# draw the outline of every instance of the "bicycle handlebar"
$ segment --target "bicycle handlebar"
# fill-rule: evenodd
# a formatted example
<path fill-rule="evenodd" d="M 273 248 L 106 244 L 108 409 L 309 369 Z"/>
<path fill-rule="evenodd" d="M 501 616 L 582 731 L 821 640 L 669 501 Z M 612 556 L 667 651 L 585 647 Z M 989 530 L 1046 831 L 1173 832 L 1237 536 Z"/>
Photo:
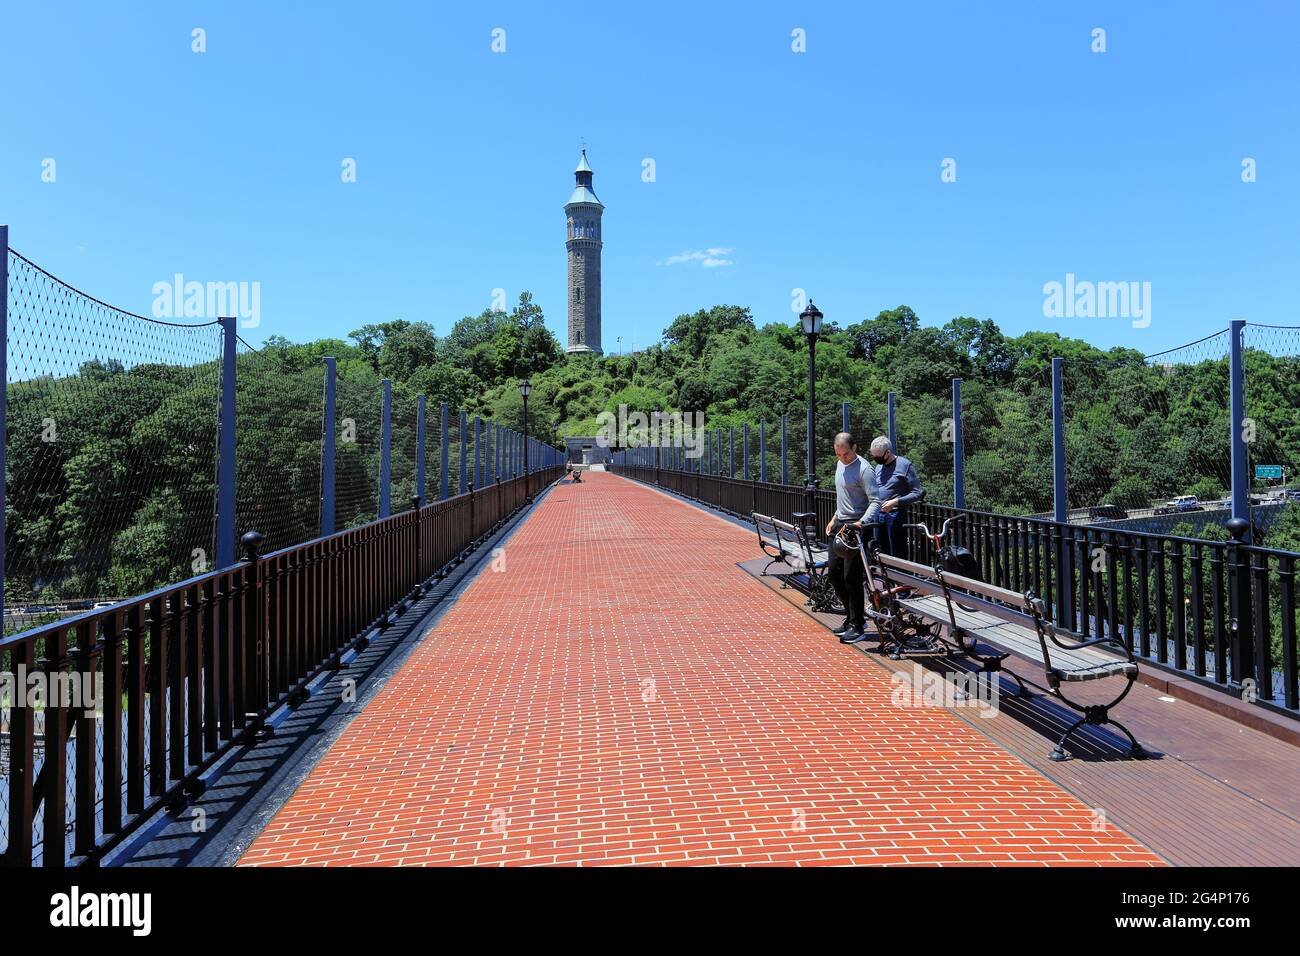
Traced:
<path fill-rule="evenodd" d="M 959 514 L 951 516 L 945 520 L 938 535 L 932 534 L 925 523 L 921 522 L 905 525 L 905 527 L 910 527 L 919 529 L 927 538 L 943 540 L 946 536 L 950 525 L 954 522 L 962 520 L 965 516 Z"/>

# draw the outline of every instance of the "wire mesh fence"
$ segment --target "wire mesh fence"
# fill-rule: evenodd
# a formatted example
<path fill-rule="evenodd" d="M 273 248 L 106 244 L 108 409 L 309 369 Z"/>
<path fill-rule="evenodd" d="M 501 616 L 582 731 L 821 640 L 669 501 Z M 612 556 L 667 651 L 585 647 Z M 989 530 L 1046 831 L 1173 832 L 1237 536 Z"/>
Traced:
<path fill-rule="evenodd" d="M 1071 508 L 1090 509 L 1089 519 L 1158 516 L 1205 505 L 1223 504 L 1231 484 L 1229 445 L 1229 332 L 1224 330 L 1183 346 L 1147 356 L 1142 364 L 1112 369 L 1104 376 L 1066 370 L 1067 471 Z M 1079 395 L 1093 401 L 1099 392 L 1107 397 L 1106 405 L 1096 405 L 1090 416 L 1075 416 L 1073 405 Z"/>
<path fill-rule="evenodd" d="M 1243 355 L 1245 390 L 1245 419 L 1241 426 L 1246 445 L 1251 486 L 1250 493 L 1251 519 L 1256 538 L 1271 546 L 1300 551 L 1300 486 L 1296 473 L 1300 466 L 1300 416 L 1295 413 L 1300 404 L 1300 326 L 1249 324 L 1243 330 Z"/>
<path fill-rule="evenodd" d="M 195 552 L 210 553 L 214 534 L 216 421 L 221 333 L 216 323 L 190 325 L 162 322 L 114 308 L 64 283 L 12 250 L 9 254 L 6 458 L 8 468 L 5 583 L 7 630 L 33 627 L 51 602 L 78 604 L 134 594 L 190 575 Z"/>
<path fill-rule="evenodd" d="M 319 535 L 321 484 L 321 421 L 325 371 L 320 365 L 300 370 L 286 364 L 275 351 L 260 352 L 240 340 L 236 368 L 236 532 L 256 531 L 263 535 L 265 553 L 305 541 Z"/>
<path fill-rule="evenodd" d="M 382 386 L 366 364 L 358 362 L 340 363 L 337 384 L 336 480 L 336 531 L 354 527 L 376 519 L 379 511 L 379 471 L 382 434 Z"/>
<path fill-rule="evenodd" d="M 927 394 L 911 394 L 900 391 L 896 397 L 896 453 L 911 460 L 926 491 L 925 500 L 930 503 L 949 504 L 953 502 L 953 472 L 955 429 L 950 398 Z"/>
<path fill-rule="evenodd" d="M 416 494 L 417 456 L 418 395 L 412 390 L 394 385 L 392 398 L 391 495 L 391 507 L 394 512 L 410 507 L 412 497 Z"/>

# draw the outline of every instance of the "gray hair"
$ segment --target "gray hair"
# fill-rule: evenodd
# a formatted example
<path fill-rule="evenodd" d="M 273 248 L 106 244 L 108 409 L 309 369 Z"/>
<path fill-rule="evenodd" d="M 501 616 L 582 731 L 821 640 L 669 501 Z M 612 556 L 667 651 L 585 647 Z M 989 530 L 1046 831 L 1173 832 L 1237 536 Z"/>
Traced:
<path fill-rule="evenodd" d="M 874 438 L 870 445 L 870 449 L 873 453 L 880 450 L 892 452 L 893 448 L 892 444 L 888 437 L 883 435 Z"/>

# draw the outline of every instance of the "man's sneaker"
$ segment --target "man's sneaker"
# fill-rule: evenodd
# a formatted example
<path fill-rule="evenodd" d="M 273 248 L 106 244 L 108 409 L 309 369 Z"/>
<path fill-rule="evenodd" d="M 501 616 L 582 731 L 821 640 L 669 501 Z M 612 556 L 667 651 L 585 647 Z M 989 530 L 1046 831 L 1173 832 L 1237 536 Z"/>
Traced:
<path fill-rule="evenodd" d="M 844 631 L 839 637 L 840 642 L 846 644 L 851 644 L 865 639 L 866 635 L 861 631 L 855 628 Z"/>
<path fill-rule="evenodd" d="M 831 632 L 836 636 L 839 637 L 844 635 L 853 629 L 847 622 Z"/>

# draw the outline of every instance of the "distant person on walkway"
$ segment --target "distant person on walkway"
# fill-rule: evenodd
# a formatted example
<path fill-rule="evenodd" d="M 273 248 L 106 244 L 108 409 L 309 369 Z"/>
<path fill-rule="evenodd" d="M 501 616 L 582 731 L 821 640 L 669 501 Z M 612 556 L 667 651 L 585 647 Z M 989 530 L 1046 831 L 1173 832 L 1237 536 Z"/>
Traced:
<path fill-rule="evenodd" d="M 895 454 L 889 438 L 880 435 L 872 441 L 870 453 L 874 466 L 874 477 L 881 499 L 881 523 L 876 526 L 876 538 L 878 545 L 883 552 L 895 557 L 905 557 L 905 526 L 908 522 L 908 505 L 923 500 L 925 491 L 910 459 Z"/>
<path fill-rule="evenodd" d="M 836 542 L 836 536 L 847 526 L 860 528 L 877 520 L 882 504 L 871 465 L 858 455 L 856 441 L 849 432 L 841 432 L 835 436 L 834 449 L 838 461 L 835 474 L 836 512 L 825 531 L 830 544 L 827 574 L 846 614 L 844 626 L 835 632 L 842 643 L 853 643 L 865 638 L 864 573 L 859 553 Z"/>

